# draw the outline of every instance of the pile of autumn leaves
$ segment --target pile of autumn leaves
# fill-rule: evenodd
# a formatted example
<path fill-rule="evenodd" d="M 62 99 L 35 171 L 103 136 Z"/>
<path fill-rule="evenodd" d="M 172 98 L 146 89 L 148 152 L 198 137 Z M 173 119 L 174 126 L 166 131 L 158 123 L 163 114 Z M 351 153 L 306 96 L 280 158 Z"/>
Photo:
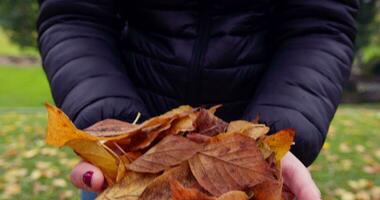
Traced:
<path fill-rule="evenodd" d="M 265 199 L 270 200 L 287 199 L 282 193 L 282 177 L 280 169 L 280 159 L 288 152 L 294 137 L 294 131 L 290 129 L 284 130 L 272 135 L 266 135 L 269 130 L 265 125 L 241 120 L 227 123 L 214 115 L 217 106 L 209 109 L 181 106 L 162 115 L 150 119 L 140 124 L 132 124 L 116 120 L 103 120 L 83 131 L 76 128 L 64 113 L 54 106 L 48 105 L 48 120 L 47 143 L 58 147 L 69 146 L 83 159 L 98 167 L 103 172 L 109 186 L 97 199 L 155 200 L 159 199 L 188 200 L 246 200 L 250 199 L 259 200 Z"/>

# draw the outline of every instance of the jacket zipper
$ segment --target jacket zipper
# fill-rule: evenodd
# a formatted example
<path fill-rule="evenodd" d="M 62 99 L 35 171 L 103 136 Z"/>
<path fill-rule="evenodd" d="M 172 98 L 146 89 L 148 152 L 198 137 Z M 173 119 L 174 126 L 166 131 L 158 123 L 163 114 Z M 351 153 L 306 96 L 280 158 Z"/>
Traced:
<path fill-rule="evenodd" d="M 192 59 L 190 63 L 190 71 L 188 77 L 186 98 L 185 101 L 186 103 L 194 106 L 199 104 L 199 94 L 201 86 L 201 75 L 202 71 L 201 62 L 205 52 L 207 48 L 210 20 L 209 12 L 207 4 L 207 0 L 200 0 L 199 3 L 200 11 L 200 15 L 199 19 L 200 21 L 198 27 L 199 36 L 195 42 L 192 52 Z"/>

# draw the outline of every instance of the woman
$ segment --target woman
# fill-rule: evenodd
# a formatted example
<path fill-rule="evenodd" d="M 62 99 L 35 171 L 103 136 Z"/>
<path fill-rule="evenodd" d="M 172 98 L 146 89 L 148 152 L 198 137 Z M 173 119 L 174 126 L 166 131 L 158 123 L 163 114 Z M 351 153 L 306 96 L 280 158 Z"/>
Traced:
<path fill-rule="evenodd" d="M 182 104 L 189 104 L 193 106 L 223 104 L 219 116 L 226 120 L 251 119 L 260 113 L 261 121 L 271 126 L 273 131 L 291 127 L 296 129 L 297 134 L 295 144 L 283 162 L 283 170 L 286 184 L 298 199 L 320 199 L 320 195 L 306 168 L 315 160 L 324 142 L 329 124 L 336 110 L 342 91 L 342 85 L 349 75 L 353 54 L 353 45 L 356 32 L 354 19 L 359 5 L 355 0 L 338 1 L 332 0 L 311 1 L 307 0 L 218 0 L 164 0 L 160 1 L 76 0 L 40 0 L 40 14 L 38 22 L 39 44 L 44 66 L 56 104 L 66 112 L 79 128 L 85 128 L 102 119 L 111 118 L 131 121 L 139 111 L 145 119 L 157 115 Z M 80 188 L 91 191 L 101 191 L 105 179 L 100 171 L 92 165 L 82 162 L 75 167 L 72 173 L 72 182 Z"/>

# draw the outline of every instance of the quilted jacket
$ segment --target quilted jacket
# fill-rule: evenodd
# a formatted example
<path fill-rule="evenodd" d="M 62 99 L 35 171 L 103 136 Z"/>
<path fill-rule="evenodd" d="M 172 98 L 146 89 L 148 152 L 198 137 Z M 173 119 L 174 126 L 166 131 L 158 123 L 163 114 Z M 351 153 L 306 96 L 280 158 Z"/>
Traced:
<path fill-rule="evenodd" d="M 292 151 L 306 166 L 310 165 L 317 156 L 324 142 L 330 122 L 335 112 L 340 99 L 344 82 L 349 77 L 353 54 L 354 39 L 356 33 L 355 18 L 358 8 L 358 1 L 354 0 L 142 0 L 135 1 L 118 0 L 40 0 L 40 13 L 38 21 L 39 45 L 44 67 L 56 105 L 63 109 L 79 128 L 84 128 L 102 119 L 111 118 L 131 121 L 139 111 L 145 119 L 162 113 L 182 104 L 197 106 L 224 105 L 217 114 L 225 120 L 252 119 L 259 113 L 262 122 L 268 124 L 274 131 L 285 128 L 295 128 L 297 135 Z"/>

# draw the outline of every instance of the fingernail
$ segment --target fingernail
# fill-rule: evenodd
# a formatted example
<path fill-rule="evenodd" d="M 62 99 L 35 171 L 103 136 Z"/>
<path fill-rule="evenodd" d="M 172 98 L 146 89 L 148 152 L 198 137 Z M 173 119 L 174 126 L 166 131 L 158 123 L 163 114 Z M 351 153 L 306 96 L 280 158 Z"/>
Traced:
<path fill-rule="evenodd" d="M 91 188 L 91 183 L 92 177 L 94 172 L 92 171 L 88 171 L 84 174 L 83 175 L 82 179 L 85 184 L 89 187 Z"/>

